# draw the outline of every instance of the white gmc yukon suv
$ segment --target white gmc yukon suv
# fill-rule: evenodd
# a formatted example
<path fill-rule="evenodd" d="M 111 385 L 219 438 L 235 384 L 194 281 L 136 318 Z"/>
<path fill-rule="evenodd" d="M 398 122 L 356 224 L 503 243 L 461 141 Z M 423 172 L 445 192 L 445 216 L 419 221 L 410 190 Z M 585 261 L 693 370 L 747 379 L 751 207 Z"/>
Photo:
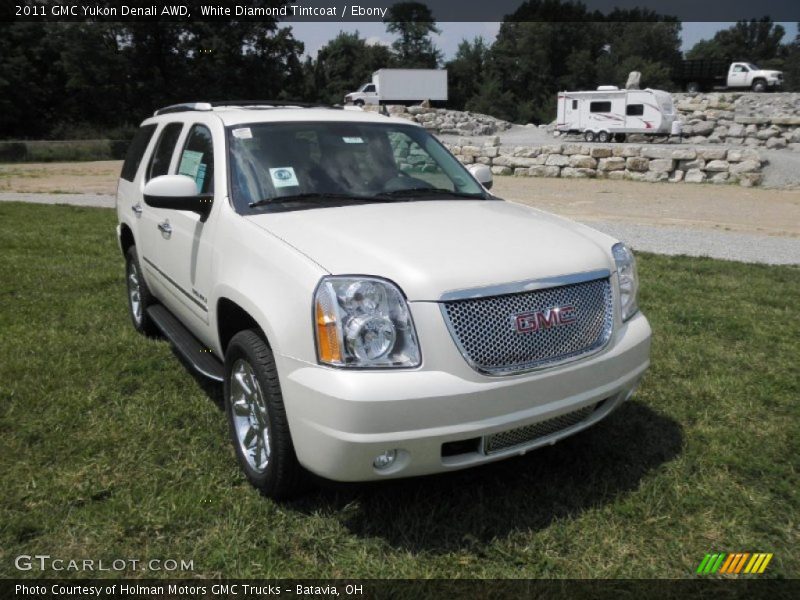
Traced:
<path fill-rule="evenodd" d="M 117 194 L 118 238 L 125 259 L 129 308 L 134 327 L 144 334 L 162 333 L 197 371 L 224 384 L 224 401 L 235 453 L 250 483 L 275 499 L 300 492 L 308 471 L 335 481 L 359 481 L 422 475 L 465 468 L 518 455 L 576 433 L 606 417 L 631 396 L 649 364 L 650 326 L 637 307 L 637 275 L 633 254 L 621 243 L 591 228 L 490 195 L 491 173 L 485 166 L 468 170 L 423 128 L 408 121 L 365 112 L 260 102 L 187 104 L 164 108 L 142 123 L 123 166 Z"/>

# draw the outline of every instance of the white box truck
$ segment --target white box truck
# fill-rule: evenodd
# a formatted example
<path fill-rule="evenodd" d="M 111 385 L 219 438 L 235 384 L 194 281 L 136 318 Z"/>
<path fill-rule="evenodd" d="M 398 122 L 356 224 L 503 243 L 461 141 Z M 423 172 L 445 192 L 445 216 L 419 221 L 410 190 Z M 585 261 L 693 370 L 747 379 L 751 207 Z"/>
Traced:
<path fill-rule="evenodd" d="M 621 142 L 631 133 L 650 135 L 681 135 L 681 125 L 674 107 L 671 95 L 666 91 L 647 89 L 643 90 L 621 89 L 614 86 L 601 86 L 595 91 L 562 92 L 558 93 L 556 130 L 566 134 L 583 134 L 586 141 Z"/>
<path fill-rule="evenodd" d="M 442 103 L 448 99 L 447 70 L 443 69 L 381 69 L 373 73 L 372 82 L 363 84 L 357 91 L 347 94 L 344 99 L 345 104 L 353 104 L 359 106 L 367 104 L 409 104 L 428 100 L 434 103 Z"/>

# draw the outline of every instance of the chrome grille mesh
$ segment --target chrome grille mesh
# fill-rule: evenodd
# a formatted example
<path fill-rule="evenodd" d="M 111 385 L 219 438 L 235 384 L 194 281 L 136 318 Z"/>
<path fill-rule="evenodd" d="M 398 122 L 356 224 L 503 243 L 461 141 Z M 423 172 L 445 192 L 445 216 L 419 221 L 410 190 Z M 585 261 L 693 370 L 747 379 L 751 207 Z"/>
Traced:
<path fill-rule="evenodd" d="M 541 422 L 499 433 L 486 436 L 484 440 L 484 454 L 490 454 L 528 443 L 552 434 L 562 431 L 583 421 L 591 415 L 596 405 L 590 405 L 583 408 Z"/>
<path fill-rule="evenodd" d="M 579 283 L 512 294 L 444 302 L 443 311 L 452 335 L 464 357 L 476 370 L 491 374 L 509 374 L 568 359 L 599 349 L 609 340 L 613 323 L 613 309 L 610 283 L 608 277 Z M 541 328 L 537 331 L 521 333 L 515 328 L 515 316 L 565 306 L 574 306 L 575 322 L 568 325 Z"/>

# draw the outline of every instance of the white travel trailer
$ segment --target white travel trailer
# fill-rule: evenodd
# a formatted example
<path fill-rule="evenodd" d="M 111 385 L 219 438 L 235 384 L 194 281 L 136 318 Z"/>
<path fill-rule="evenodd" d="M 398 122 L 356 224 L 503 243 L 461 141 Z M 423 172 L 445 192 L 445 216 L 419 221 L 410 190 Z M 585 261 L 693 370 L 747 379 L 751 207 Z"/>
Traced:
<path fill-rule="evenodd" d="M 681 125 L 674 107 L 671 95 L 666 91 L 648 89 L 640 90 L 620 89 L 614 86 L 601 86 L 595 91 L 560 92 L 558 98 L 556 130 L 563 133 L 583 134 L 586 141 L 593 142 L 624 141 L 627 134 L 666 135 L 680 135 Z"/>

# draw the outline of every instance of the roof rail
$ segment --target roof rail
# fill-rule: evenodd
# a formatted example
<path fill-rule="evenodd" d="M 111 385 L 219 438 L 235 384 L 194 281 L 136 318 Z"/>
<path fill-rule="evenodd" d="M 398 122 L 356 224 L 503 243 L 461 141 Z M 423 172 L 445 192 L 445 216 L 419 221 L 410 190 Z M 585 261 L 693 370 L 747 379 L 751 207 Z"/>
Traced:
<path fill-rule="evenodd" d="M 209 111 L 216 107 L 270 107 L 274 108 L 279 107 L 316 108 L 330 108 L 341 109 L 342 107 L 338 105 L 332 106 L 319 103 L 297 102 L 289 100 L 233 100 L 229 101 L 198 102 L 177 104 L 168 106 L 155 111 L 154 116 L 176 112 L 197 111 Z"/>

